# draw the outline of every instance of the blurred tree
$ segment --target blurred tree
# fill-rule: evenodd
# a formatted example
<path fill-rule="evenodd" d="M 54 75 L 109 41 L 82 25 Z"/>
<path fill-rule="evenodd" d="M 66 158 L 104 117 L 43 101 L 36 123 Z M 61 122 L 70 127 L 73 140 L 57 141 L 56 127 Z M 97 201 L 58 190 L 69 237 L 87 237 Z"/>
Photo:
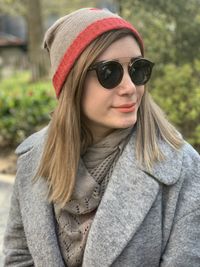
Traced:
<path fill-rule="evenodd" d="M 154 98 L 159 105 L 164 109 L 167 114 L 169 119 L 176 125 L 186 139 L 200 152 L 200 86 L 199 78 L 200 68 L 200 60 L 196 60 L 192 66 L 188 63 L 182 64 L 182 66 L 177 66 L 173 64 L 166 64 L 163 68 L 163 73 L 162 77 L 157 77 L 153 82 L 153 88 L 152 93 Z"/>
<path fill-rule="evenodd" d="M 116 13 L 120 13 L 120 7 L 119 3 L 120 4 L 118 0 L 96 0 L 96 6 L 99 8 L 103 8 L 108 9 L 113 12 Z"/>
<path fill-rule="evenodd" d="M 75 0 L 71 2 L 64 0 L 57 1 L 49 0 L 0 0 L 0 12 L 12 15 L 20 15 L 24 17 L 27 23 L 28 29 L 28 53 L 30 61 L 30 67 L 32 74 L 32 81 L 35 81 L 47 75 L 47 56 L 45 52 L 41 49 L 44 30 L 49 26 L 48 23 L 45 23 L 49 16 L 53 14 L 55 19 L 74 10 L 78 8 L 89 6 L 93 6 L 95 3 L 95 1 L 87 1 Z"/>
<path fill-rule="evenodd" d="M 122 14 L 138 25 L 146 40 L 148 40 L 147 45 L 152 47 L 151 50 L 156 57 L 159 55 L 160 59 L 164 62 L 170 62 L 172 61 L 177 65 L 188 62 L 194 61 L 197 57 L 200 58 L 200 48 L 199 44 L 200 28 L 200 0 L 167 0 L 169 1 L 161 0 L 145 0 L 141 1 L 137 0 L 124 0 L 123 3 Z"/>
<path fill-rule="evenodd" d="M 43 52 L 41 48 L 42 41 L 43 37 L 43 21 L 41 9 L 41 4 L 40 0 L 36 0 L 32 1 L 31 0 L 27 0 L 26 3 L 27 16 L 28 34 L 28 52 L 30 60 L 30 65 L 32 76 L 32 81 L 36 81 L 43 77 L 47 74 L 47 66 L 46 61 L 47 63 L 46 53 Z"/>
<path fill-rule="evenodd" d="M 173 44 L 176 48 L 175 59 L 175 64 L 181 64 L 186 62 L 190 62 L 196 59 L 196 57 L 200 57 L 200 48 L 199 44 L 200 28 L 200 0 L 180 0 L 176 1 L 172 0 L 164 1 L 166 0 L 153 0 L 155 1 L 147 0 L 143 0 L 142 2 L 144 6 L 146 6 L 150 12 L 158 12 L 165 15 L 168 20 L 173 26 Z"/>
<path fill-rule="evenodd" d="M 91 7 L 96 6 L 96 0 L 84 0 L 86 1 L 80 0 L 75 0 L 71 1 L 61 0 L 57 1 L 51 0 L 42 0 L 42 7 L 43 5 L 42 11 L 45 18 L 53 14 L 58 17 L 65 15 L 69 13 L 74 10 L 81 8 L 87 7 Z"/>
<path fill-rule="evenodd" d="M 32 76 L 31 81 L 35 81 L 43 77 L 47 74 L 47 68 L 46 66 L 47 58 L 45 58 L 45 53 L 42 52 L 41 46 L 43 35 L 43 19 L 41 11 L 41 4 L 40 0 L 33 0 L 35 1 L 27 0 L 0 0 L 0 4 L 1 8 L 0 9 L 2 13 L 6 13 L 12 15 L 20 15 L 25 18 L 27 24 L 28 32 L 28 54 Z"/>
<path fill-rule="evenodd" d="M 26 0 L 17 0 L 19 1 L 13 0 L 0 0 L 0 13 L 5 14 L 3 13 L 13 15 L 19 15 L 19 14 L 23 16 L 24 15 L 26 14 L 26 9 L 25 4 Z"/>

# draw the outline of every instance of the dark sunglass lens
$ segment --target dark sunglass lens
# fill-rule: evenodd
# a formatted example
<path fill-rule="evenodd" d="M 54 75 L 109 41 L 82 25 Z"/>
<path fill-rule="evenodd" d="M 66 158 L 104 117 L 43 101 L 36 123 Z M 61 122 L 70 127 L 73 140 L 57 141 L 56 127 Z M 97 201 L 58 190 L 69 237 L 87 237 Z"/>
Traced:
<path fill-rule="evenodd" d="M 118 62 L 105 62 L 107 63 L 102 63 L 102 65 L 97 69 L 97 73 L 100 84 L 104 87 L 108 89 L 111 89 L 117 86 L 120 82 L 122 78 L 123 74 L 123 70 L 121 66 Z"/>
<path fill-rule="evenodd" d="M 145 59 L 138 59 L 130 66 L 129 71 L 130 75 L 132 80 L 135 85 L 142 85 L 146 84 L 149 80 L 151 76 L 152 68 L 154 64 L 151 62 Z"/>

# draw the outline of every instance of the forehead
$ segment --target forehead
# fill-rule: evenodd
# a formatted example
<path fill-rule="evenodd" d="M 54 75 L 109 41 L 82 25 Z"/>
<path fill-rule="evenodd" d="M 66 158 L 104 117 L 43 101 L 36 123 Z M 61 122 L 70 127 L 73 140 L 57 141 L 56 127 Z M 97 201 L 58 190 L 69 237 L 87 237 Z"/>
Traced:
<path fill-rule="evenodd" d="M 107 60 L 117 58 L 127 58 L 138 57 L 142 55 L 141 52 L 139 45 L 138 45 L 136 40 L 131 36 L 126 36 L 114 42 L 98 57 L 98 61 Z"/>

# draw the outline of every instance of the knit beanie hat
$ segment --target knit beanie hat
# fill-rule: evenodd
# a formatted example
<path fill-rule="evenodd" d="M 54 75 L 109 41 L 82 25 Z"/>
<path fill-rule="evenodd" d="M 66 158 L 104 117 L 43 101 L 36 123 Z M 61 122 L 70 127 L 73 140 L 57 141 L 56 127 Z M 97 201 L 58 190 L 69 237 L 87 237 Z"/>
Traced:
<path fill-rule="evenodd" d="M 53 76 L 53 84 L 58 98 L 62 88 L 62 87 L 73 65 L 76 60 L 88 45 L 96 38 L 102 34 L 111 30 L 116 29 L 121 29 L 123 28 L 131 30 L 139 45 L 143 55 L 144 49 L 143 42 L 141 37 L 137 31 L 130 23 L 126 21 L 116 14 L 114 14 L 108 10 L 92 8 L 83 8 L 67 15 L 57 20 L 47 31 L 45 35 L 43 44 L 49 53 L 51 65 Z"/>

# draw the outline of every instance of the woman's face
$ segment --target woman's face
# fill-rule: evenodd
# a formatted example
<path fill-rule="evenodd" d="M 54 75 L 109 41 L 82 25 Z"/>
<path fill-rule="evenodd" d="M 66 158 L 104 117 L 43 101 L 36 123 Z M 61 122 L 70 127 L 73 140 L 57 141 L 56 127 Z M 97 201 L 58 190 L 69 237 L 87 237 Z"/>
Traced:
<path fill-rule="evenodd" d="M 123 65 L 124 75 L 119 85 L 118 85 L 112 89 L 105 89 L 99 82 L 95 71 L 88 71 L 84 87 L 82 99 L 82 111 L 87 125 L 93 134 L 94 138 L 98 140 L 104 137 L 115 129 L 131 127 L 137 122 L 137 114 L 144 91 L 144 85 L 140 86 L 136 86 L 131 79 L 128 72 L 128 64 L 131 58 L 136 58 L 141 56 L 140 48 L 134 38 L 130 36 L 126 36 L 116 41 L 107 48 L 104 53 L 101 54 L 97 61 L 110 60 L 116 59 Z"/>

